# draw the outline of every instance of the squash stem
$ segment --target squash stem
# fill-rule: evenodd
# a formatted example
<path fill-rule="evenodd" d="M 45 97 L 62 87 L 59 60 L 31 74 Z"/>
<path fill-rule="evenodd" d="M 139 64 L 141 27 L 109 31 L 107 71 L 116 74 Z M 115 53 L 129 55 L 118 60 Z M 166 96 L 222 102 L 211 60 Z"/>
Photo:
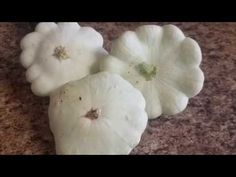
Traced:
<path fill-rule="evenodd" d="M 69 56 L 67 52 L 65 47 L 61 46 L 59 46 L 55 48 L 53 56 L 54 56 L 60 60 L 65 60 L 69 58 Z"/>
<path fill-rule="evenodd" d="M 151 64 L 148 64 L 144 62 L 138 65 L 138 67 L 139 73 L 148 81 L 152 80 L 157 74 L 157 67 Z"/>
<path fill-rule="evenodd" d="M 87 118 L 93 120 L 98 119 L 99 115 L 100 117 L 101 111 L 102 110 L 97 109 L 93 109 L 93 107 L 90 111 L 89 110 L 85 116 Z"/>

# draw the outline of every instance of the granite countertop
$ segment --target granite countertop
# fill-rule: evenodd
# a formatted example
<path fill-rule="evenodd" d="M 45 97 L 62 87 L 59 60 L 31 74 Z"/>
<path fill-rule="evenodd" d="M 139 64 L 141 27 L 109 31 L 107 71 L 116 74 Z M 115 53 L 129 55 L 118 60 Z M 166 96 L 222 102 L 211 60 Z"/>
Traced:
<path fill-rule="evenodd" d="M 190 100 L 188 107 L 184 112 L 174 116 L 163 116 L 156 120 L 150 121 L 139 145 L 133 150 L 132 154 L 236 154 L 236 23 L 171 23 L 178 26 L 184 31 L 186 35 L 191 37 L 198 41 L 202 49 L 203 55 L 203 62 L 201 66 L 206 78 L 204 88 L 199 95 Z M 30 90 L 30 84 L 25 81 L 25 69 L 20 65 L 19 60 L 20 51 L 19 43 L 23 36 L 33 30 L 36 24 L 28 23 L 0 23 L 0 154 L 55 154 L 53 137 L 49 129 L 47 111 L 49 100 L 48 98 L 41 98 L 34 96 Z M 110 50 L 110 41 L 117 37 L 123 32 L 127 30 L 133 30 L 138 26 L 144 24 L 155 24 L 162 25 L 168 23 L 143 23 L 80 23 L 81 25 L 92 26 L 104 36 L 106 49 Z"/>

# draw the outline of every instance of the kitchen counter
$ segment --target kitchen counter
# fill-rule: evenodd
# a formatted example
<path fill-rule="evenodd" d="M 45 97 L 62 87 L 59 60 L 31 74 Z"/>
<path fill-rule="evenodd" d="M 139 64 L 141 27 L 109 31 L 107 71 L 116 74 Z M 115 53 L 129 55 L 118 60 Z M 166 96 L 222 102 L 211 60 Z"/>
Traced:
<path fill-rule="evenodd" d="M 158 119 L 150 121 L 139 145 L 133 150 L 132 154 L 236 154 L 236 23 L 172 23 L 181 28 L 187 36 L 194 38 L 198 42 L 202 49 L 203 55 L 203 61 L 201 67 L 205 74 L 205 83 L 204 88 L 200 94 L 190 100 L 188 107 L 184 112 L 174 116 L 162 116 Z M 20 41 L 24 35 L 33 31 L 35 24 L 25 23 L 0 23 L 0 154 L 55 154 L 54 140 L 49 128 L 47 112 L 49 102 L 49 98 L 42 98 L 34 96 L 30 90 L 30 84 L 26 82 L 25 75 L 25 69 L 19 64 L 19 56 L 21 51 L 19 45 Z M 162 25 L 168 23 L 143 23 L 79 23 L 83 26 L 92 26 L 104 36 L 106 50 L 110 49 L 111 40 L 115 39 L 123 32 L 127 30 L 133 30 L 138 26 L 144 24 L 155 24 Z"/>

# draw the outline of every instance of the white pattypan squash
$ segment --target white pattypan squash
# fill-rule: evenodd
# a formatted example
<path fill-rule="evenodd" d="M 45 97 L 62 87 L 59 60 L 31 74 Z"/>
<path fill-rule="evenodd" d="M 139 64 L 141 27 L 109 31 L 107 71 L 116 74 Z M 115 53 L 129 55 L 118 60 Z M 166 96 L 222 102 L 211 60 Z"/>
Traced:
<path fill-rule="evenodd" d="M 138 27 L 135 32 L 127 31 L 123 35 L 113 42 L 112 49 L 110 55 L 103 60 L 100 66 L 101 70 L 117 73 L 130 82 L 141 91 L 145 98 L 146 102 L 146 110 L 150 119 L 156 118 L 162 114 L 171 115 L 181 112 L 186 108 L 189 98 L 190 98 L 198 94 L 203 87 L 204 77 L 203 73 L 199 67 L 202 59 L 201 51 L 199 46 L 193 39 L 186 37 L 180 29 L 172 25 L 167 25 L 163 27 L 152 25 Z"/>
<path fill-rule="evenodd" d="M 145 100 L 140 92 L 136 89 L 128 82 L 118 75 L 105 72 L 102 72 L 97 74 L 88 76 L 80 80 L 70 82 L 53 92 L 50 98 L 49 114 L 50 126 L 55 138 L 56 150 L 57 154 L 92 154 L 96 155 L 105 154 L 129 154 L 134 147 L 139 143 L 142 134 L 146 128 L 148 117 L 145 111 Z"/>
<path fill-rule="evenodd" d="M 50 22 L 51 23 L 39 23 L 36 28 L 35 31 L 25 36 L 21 42 L 22 53 L 20 58 L 23 66 L 27 69 L 26 78 L 32 84 L 31 86 L 33 93 L 39 96 L 48 96 L 52 91 L 70 81 L 76 80 L 86 76 L 86 75 L 95 73 L 99 71 L 98 60 L 99 57 L 106 53 L 102 46 L 103 46 L 103 39 L 101 35 L 92 28 L 88 27 L 80 27 L 78 23 L 73 22 L 69 23 L 58 23 L 58 24 Z"/>

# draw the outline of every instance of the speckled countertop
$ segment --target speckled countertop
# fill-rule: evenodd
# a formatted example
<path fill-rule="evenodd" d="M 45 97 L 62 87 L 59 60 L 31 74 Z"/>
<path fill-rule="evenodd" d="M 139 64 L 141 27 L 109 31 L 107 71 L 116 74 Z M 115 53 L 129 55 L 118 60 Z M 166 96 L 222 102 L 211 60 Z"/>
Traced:
<path fill-rule="evenodd" d="M 184 31 L 186 35 L 191 37 L 198 41 L 202 49 L 203 55 L 203 62 L 201 66 L 205 74 L 206 78 L 204 88 L 199 95 L 190 100 L 189 104 L 186 110 L 178 115 L 166 117 L 163 116 L 156 120 L 150 121 L 146 131 L 143 136 L 139 146 L 134 149 L 132 154 L 236 154 L 236 23 L 171 23 L 178 26 Z M 0 154 L 55 154 L 54 145 L 54 141 L 48 125 L 48 121 L 47 110 L 49 102 L 48 98 L 41 98 L 34 96 L 30 90 L 30 86 L 25 79 L 25 70 L 19 63 L 19 58 L 20 50 L 19 43 L 23 36 L 33 30 L 35 24 L 25 23 L 0 23 Z M 127 30 L 132 30 L 136 27 L 143 24 L 156 24 L 161 25 L 169 23 L 80 23 L 81 25 L 92 26 L 104 36 L 106 49 L 110 49 L 110 41 L 117 37 L 123 32 Z"/>

